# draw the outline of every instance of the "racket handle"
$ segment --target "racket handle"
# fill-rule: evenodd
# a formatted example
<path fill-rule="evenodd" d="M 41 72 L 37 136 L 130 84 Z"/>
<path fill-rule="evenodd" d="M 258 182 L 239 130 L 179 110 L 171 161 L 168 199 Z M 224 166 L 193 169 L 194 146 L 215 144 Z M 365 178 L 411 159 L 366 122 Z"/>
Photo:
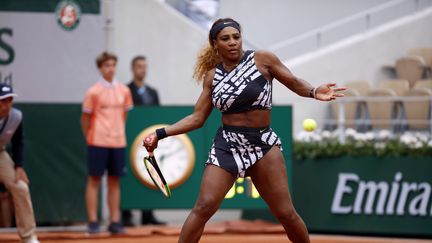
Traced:
<path fill-rule="evenodd" d="M 146 145 L 145 147 L 145 142 L 149 142 L 151 140 L 150 137 L 146 137 L 144 142 L 144 146 L 148 152 L 149 156 L 153 156 L 153 150 L 150 151 Z"/>

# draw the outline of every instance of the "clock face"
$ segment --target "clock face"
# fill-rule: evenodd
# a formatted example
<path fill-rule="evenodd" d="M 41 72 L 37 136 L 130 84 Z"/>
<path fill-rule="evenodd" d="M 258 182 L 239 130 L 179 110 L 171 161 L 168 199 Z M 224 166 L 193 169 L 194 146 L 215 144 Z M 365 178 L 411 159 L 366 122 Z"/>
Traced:
<path fill-rule="evenodd" d="M 180 135 L 168 137 L 158 142 L 158 146 L 154 152 L 154 155 L 159 166 L 170 188 L 174 188 L 179 186 L 184 183 L 191 174 L 195 163 L 195 152 L 191 141 L 187 135 L 184 134 Z M 156 187 L 149 176 L 143 161 L 144 157 L 148 156 L 146 149 L 142 146 L 142 142 L 147 135 L 155 131 L 155 129 L 166 126 L 167 125 L 155 125 L 146 129 L 137 136 L 131 148 L 131 152 L 130 156 L 131 162 L 131 167 L 136 177 L 145 185 L 156 190 Z"/>

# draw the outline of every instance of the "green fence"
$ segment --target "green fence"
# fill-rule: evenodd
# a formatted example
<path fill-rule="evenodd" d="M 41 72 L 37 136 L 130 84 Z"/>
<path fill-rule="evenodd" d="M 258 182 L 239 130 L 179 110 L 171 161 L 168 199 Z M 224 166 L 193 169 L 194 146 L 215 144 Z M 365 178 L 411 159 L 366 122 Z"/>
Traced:
<path fill-rule="evenodd" d="M 284 155 L 287 160 L 291 189 L 295 206 L 311 232 L 417 236 L 422 237 L 432 237 L 432 158 L 413 158 L 409 157 L 387 158 L 376 158 L 372 157 L 360 158 L 345 157 L 333 159 L 294 161 L 291 169 L 291 107 L 274 107 L 272 115 L 272 128 L 281 136 L 284 149 Z M 81 110 L 79 104 L 20 104 L 16 106 L 23 111 L 24 117 L 25 166 L 31 181 L 30 185 L 37 221 L 60 223 L 86 220 L 84 201 L 84 193 L 86 178 L 86 145 L 81 133 L 79 121 Z M 173 199 L 164 199 L 162 194 L 143 185 L 130 171 L 122 182 L 123 208 L 191 208 L 198 192 L 205 161 L 212 139 L 220 122 L 220 114 L 214 110 L 204 127 L 188 134 L 192 141 L 196 154 L 196 162 L 191 176 L 180 186 L 173 190 Z M 137 108 L 130 112 L 127 127 L 128 140 L 130 145 L 140 131 L 151 125 L 161 123 L 172 123 L 193 111 L 193 107 L 150 107 Z M 254 198 L 244 192 L 250 191 L 250 185 L 245 181 L 238 181 L 230 198 L 224 201 L 222 208 L 246 208 L 249 215 L 256 215 L 257 209 L 261 210 L 260 217 L 269 215 L 261 198 Z M 245 188 L 243 192 L 236 189 L 241 187 Z"/>
<path fill-rule="evenodd" d="M 79 104 L 16 104 L 24 115 L 25 166 L 31 181 L 30 187 L 36 216 L 38 223 L 47 222 L 56 223 L 82 221 L 86 220 L 84 193 L 87 173 L 86 160 L 86 145 L 82 135 L 79 121 L 81 113 L 81 108 Z M 188 134 L 192 140 L 196 153 L 196 162 L 192 175 L 184 184 L 173 191 L 173 198 L 169 200 L 164 199 L 161 194 L 142 185 L 130 171 L 122 182 L 123 208 L 191 208 L 197 195 L 207 153 L 216 130 L 220 123 L 220 114 L 214 110 L 204 127 Z M 135 138 L 136 134 L 149 125 L 157 123 L 172 123 L 193 111 L 193 107 L 138 107 L 130 112 L 127 127 L 129 144 Z M 284 147 L 284 154 L 287 159 L 288 167 L 290 169 L 291 147 L 291 107 L 274 107 L 273 115 L 273 128 L 281 136 Z M 228 208 L 262 208 L 266 206 L 260 198 L 250 198 L 245 193 L 235 190 L 235 195 L 224 202 L 223 207 Z M 236 183 L 236 187 L 248 188 L 246 181 Z"/>
<path fill-rule="evenodd" d="M 58 223 L 63 222 L 82 221 L 86 220 L 84 197 L 84 193 L 86 178 L 86 148 L 84 139 L 82 135 L 79 120 L 81 113 L 80 105 L 76 104 L 63 104 L 59 105 L 47 104 L 20 104 L 16 106 L 23 112 L 24 138 L 24 158 L 25 168 L 29 176 L 31 182 L 30 186 L 36 219 L 39 223 L 44 222 Z"/>
<path fill-rule="evenodd" d="M 208 152 L 217 129 L 221 125 L 220 116 L 220 112 L 214 110 L 208 119 L 204 127 L 188 134 L 194 146 L 196 162 L 191 175 L 182 185 L 173 190 L 173 198 L 167 199 L 159 192 L 148 187 L 141 183 L 133 173 L 129 173 L 122 181 L 122 208 L 191 208 L 193 205 L 198 194 L 201 181 L 201 177 L 204 169 L 204 163 L 207 159 Z M 147 108 L 137 108 L 130 112 L 128 126 L 127 125 L 128 144 L 132 144 L 134 140 L 142 130 L 155 124 L 166 123 L 170 124 L 175 122 L 189 114 L 193 111 L 193 107 L 151 107 Z M 239 179 L 235 184 L 231 194 L 222 204 L 222 208 L 234 208 L 253 209 L 268 208 L 263 200 L 257 195 L 253 196 L 253 186 L 246 180 Z M 272 113 L 272 127 L 281 138 L 284 150 L 284 155 L 287 160 L 287 166 L 288 172 L 290 174 L 292 145 L 291 144 L 292 135 L 291 112 L 291 107 L 281 107 L 274 107 Z M 131 162 L 128 167 L 131 171 Z M 128 150 L 128 155 L 130 154 L 130 150 Z M 159 153 L 157 149 L 155 153 Z"/>

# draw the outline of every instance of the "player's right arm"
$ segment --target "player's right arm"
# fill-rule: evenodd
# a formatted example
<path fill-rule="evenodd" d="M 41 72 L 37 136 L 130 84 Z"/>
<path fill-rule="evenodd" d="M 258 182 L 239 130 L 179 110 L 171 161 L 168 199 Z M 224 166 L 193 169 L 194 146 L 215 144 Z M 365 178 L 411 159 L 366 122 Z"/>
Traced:
<path fill-rule="evenodd" d="M 95 108 L 95 101 L 96 99 L 93 94 L 93 93 L 91 88 L 85 95 L 84 100 L 82 106 L 82 113 L 80 121 L 83 134 L 86 139 L 87 135 L 90 128 L 91 120 L 91 116 Z"/>
<path fill-rule="evenodd" d="M 84 137 L 87 138 L 87 136 L 90 126 L 91 114 L 83 112 L 81 116 L 81 126 Z"/>
<path fill-rule="evenodd" d="M 215 72 L 215 69 L 208 71 L 204 79 L 203 85 L 203 89 L 198 100 L 195 105 L 194 112 L 186 117 L 171 125 L 166 127 L 165 130 L 168 136 L 172 136 L 189 132 L 196 129 L 202 127 L 210 114 L 213 108 L 212 97 L 212 84 Z M 150 149 L 150 151 L 157 147 L 157 137 L 155 133 L 153 133 L 147 137 L 151 139 L 145 139 L 145 146 Z"/>

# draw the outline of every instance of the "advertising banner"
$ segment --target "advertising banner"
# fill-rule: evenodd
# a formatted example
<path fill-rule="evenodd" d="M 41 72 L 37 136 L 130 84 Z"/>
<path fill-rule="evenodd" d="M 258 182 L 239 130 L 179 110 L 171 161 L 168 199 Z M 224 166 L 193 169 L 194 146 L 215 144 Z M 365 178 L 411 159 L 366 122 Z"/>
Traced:
<path fill-rule="evenodd" d="M 318 232 L 351 233 L 389 235 L 432 236 L 432 158 L 400 157 L 386 158 L 366 157 L 360 158 L 344 157 L 342 158 L 297 161 L 293 161 L 293 196 L 296 207 L 311 231 Z"/>

